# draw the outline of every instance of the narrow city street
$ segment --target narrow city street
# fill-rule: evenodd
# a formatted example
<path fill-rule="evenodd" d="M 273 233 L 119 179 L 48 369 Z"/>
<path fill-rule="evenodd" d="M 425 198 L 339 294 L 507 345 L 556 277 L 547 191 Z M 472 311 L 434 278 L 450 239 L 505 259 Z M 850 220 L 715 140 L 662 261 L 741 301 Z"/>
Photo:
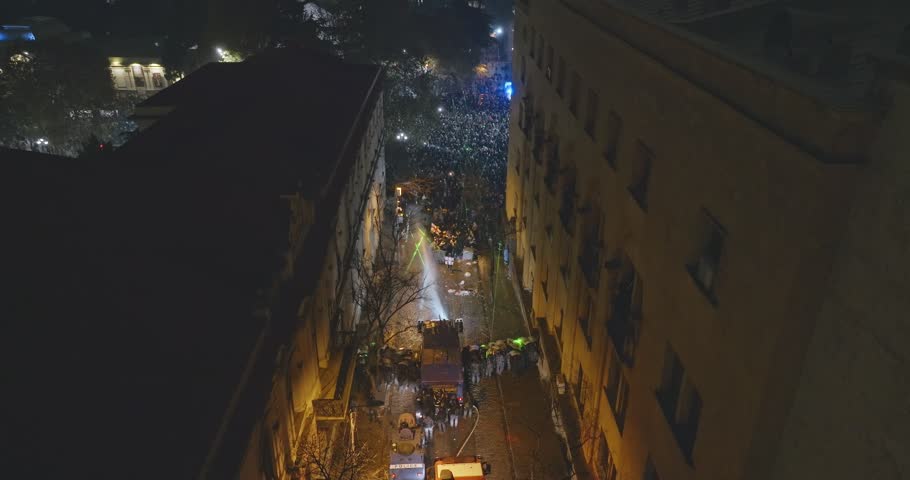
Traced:
<path fill-rule="evenodd" d="M 493 467 L 488 479 L 560 479 L 569 477 L 561 447 L 563 441 L 554 428 L 551 416 L 551 400 L 536 368 L 528 368 L 519 374 L 507 371 L 500 376 L 494 375 L 471 387 L 471 394 L 478 402 L 478 411 L 462 418 L 456 428 L 436 429 L 427 452 L 427 467 L 431 466 L 433 458 L 452 455 L 480 455 Z M 401 313 L 407 322 L 443 318 L 464 320 L 463 345 L 476 345 L 529 335 L 505 265 L 499 254 L 492 260 L 486 253 L 471 260 L 459 260 L 450 268 L 434 256 L 419 206 L 410 206 L 409 211 L 410 225 L 407 236 L 400 246 L 400 257 L 406 268 L 421 270 L 428 288 L 423 299 Z M 384 401 L 386 406 L 382 420 L 382 430 L 387 437 L 399 415 L 404 412 L 414 412 L 416 392 L 411 387 L 393 384 L 376 386 L 375 397 Z M 419 350 L 421 339 L 414 329 L 394 338 L 391 347 Z M 376 424 L 363 417 L 358 428 L 362 440 L 372 442 L 375 435 L 381 433 Z"/>

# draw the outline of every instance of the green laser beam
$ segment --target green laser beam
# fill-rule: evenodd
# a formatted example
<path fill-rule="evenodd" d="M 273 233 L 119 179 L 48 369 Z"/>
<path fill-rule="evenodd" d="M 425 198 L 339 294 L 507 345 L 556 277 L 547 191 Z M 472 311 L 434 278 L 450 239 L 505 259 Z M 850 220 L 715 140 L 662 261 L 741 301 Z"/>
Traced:
<path fill-rule="evenodd" d="M 407 268 L 409 269 L 413 261 L 414 257 L 420 254 L 422 258 L 419 248 L 423 240 L 424 239 L 420 239 L 415 245 L 415 248 L 411 258 L 410 259 Z"/>

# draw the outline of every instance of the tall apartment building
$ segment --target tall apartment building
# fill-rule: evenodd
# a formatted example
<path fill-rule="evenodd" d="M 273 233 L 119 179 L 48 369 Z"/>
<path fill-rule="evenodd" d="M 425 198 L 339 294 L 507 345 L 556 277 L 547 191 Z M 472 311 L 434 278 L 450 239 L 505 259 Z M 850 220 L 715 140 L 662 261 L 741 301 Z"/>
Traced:
<path fill-rule="evenodd" d="M 353 383 L 358 315 L 351 298 L 352 262 L 375 251 L 385 190 L 381 69 L 303 52 L 281 50 L 240 63 L 207 65 L 138 106 L 145 129 L 110 156 L 86 162 L 25 152 L 3 151 L 4 270 L 13 283 L 4 293 L 3 364 L 14 367 L 4 372 L 4 471 L 23 478 L 78 478 L 271 479 L 302 478 L 294 466 L 302 440 L 345 423 Z"/>
<path fill-rule="evenodd" d="M 515 82 L 505 211 L 517 228 L 515 247 L 521 285 L 531 292 L 531 315 L 541 330 L 550 368 L 567 379 L 583 437 L 577 452 L 590 470 L 582 479 L 799 479 L 910 478 L 910 385 L 907 381 L 908 301 L 910 250 L 907 156 L 910 152 L 908 106 L 907 7 L 887 2 L 745 1 L 517 0 L 514 57 Z"/>

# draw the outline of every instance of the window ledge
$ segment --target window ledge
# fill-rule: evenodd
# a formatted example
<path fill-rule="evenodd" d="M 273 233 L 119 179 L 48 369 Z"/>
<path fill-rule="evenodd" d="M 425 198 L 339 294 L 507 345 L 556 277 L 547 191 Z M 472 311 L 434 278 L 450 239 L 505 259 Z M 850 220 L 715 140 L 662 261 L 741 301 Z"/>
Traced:
<path fill-rule="evenodd" d="M 686 270 L 693 283 L 696 287 L 715 309 L 718 305 L 718 301 L 715 292 L 706 286 L 700 281 L 695 273 L 695 267 L 691 265 L 686 265 Z"/>

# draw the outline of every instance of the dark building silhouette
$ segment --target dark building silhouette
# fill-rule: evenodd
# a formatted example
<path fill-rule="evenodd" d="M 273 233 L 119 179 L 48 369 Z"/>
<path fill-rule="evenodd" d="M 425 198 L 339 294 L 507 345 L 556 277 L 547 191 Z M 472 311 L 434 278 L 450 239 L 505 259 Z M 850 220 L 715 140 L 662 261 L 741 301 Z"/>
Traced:
<path fill-rule="evenodd" d="M 351 389 L 354 351 L 351 339 L 358 320 L 350 299 L 350 263 L 355 256 L 372 254 L 378 239 L 374 226 L 385 194 L 381 70 L 298 51 L 276 51 L 236 64 L 207 65 L 139 106 L 146 129 L 112 155 L 91 161 L 4 150 L 0 154 L 3 165 L 4 258 L 3 405 L 3 471 L 19 478 L 289 478 L 301 439 L 344 420 Z"/>

